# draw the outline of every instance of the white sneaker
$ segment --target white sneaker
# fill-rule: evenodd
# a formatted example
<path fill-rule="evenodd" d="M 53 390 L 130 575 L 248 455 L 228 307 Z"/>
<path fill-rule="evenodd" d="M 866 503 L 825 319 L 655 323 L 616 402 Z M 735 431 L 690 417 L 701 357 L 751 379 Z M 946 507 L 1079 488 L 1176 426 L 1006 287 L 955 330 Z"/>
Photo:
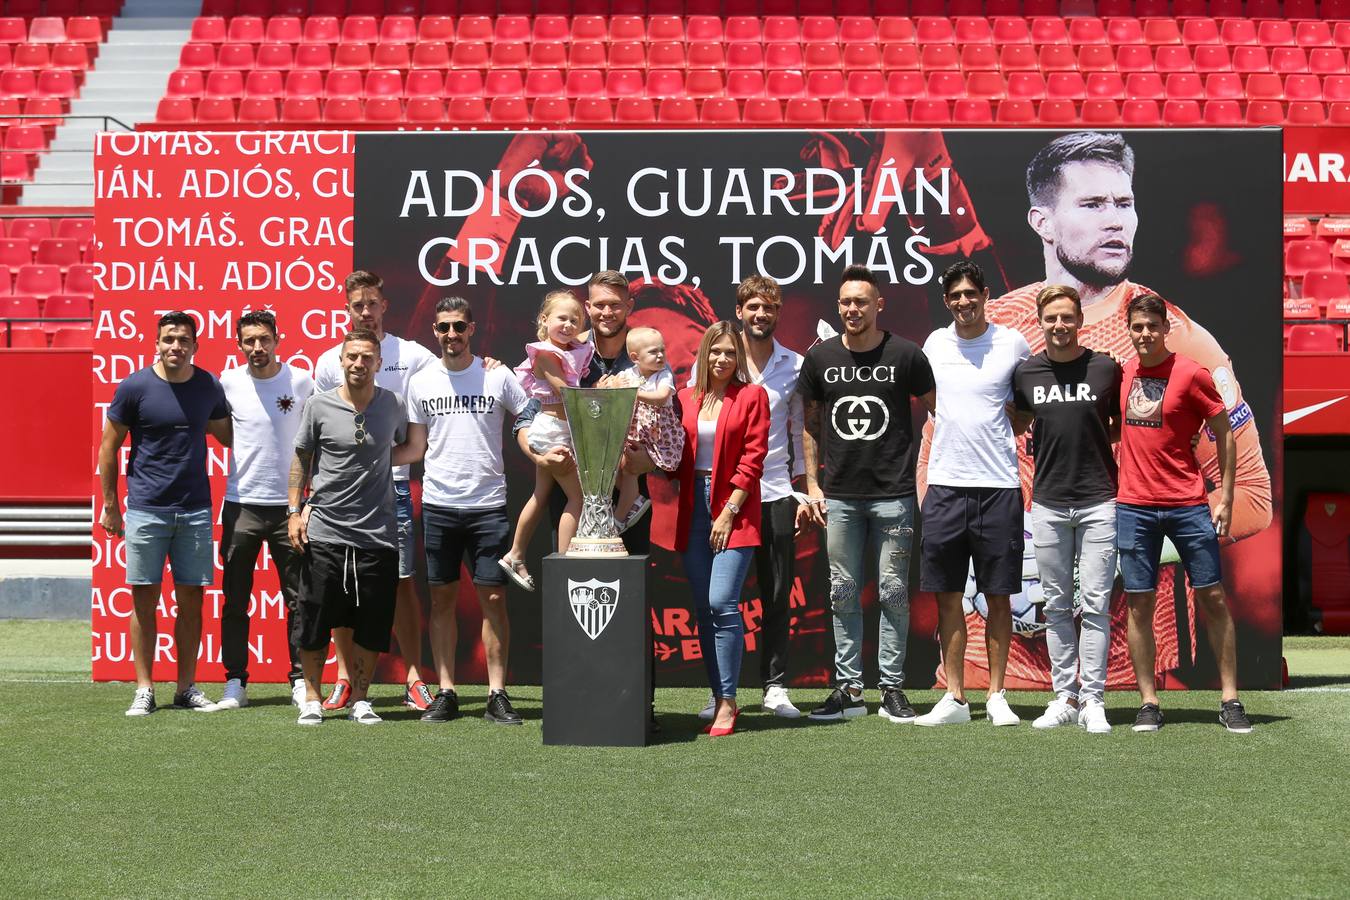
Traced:
<path fill-rule="evenodd" d="M 149 715 L 157 709 L 152 688 L 138 688 L 134 695 L 132 703 L 125 713 L 126 717 L 141 717 Z"/>
<path fill-rule="evenodd" d="M 291 699 L 292 705 L 298 708 L 303 708 L 306 702 L 307 692 L 304 680 L 296 680 L 291 687 Z"/>
<path fill-rule="evenodd" d="M 1089 734 L 1109 734 L 1112 730 L 1107 718 L 1104 703 L 1094 697 L 1085 699 L 1079 713 L 1078 722 Z"/>
<path fill-rule="evenodd" d="M 311 726 L 323 724 L 323 712 L 321 702 L 317 701 L 305 701 L 300 706 L 300 712 L 296 723 L 303 726 Z"/>
<path fill-rule="evenodd" d="M 705 721 L 711 721 L 715 718 L 716 706 L 716 697 L 710 692 L 706 705 L 698 712 L 698 718 Z"/>
<path fill-rule="evenodd" d="M 963 724 L 971 721 L 969 704 L 957 701 L 951 692 L 947 692 L 929 712 L 915 718 L 914 724 L 930 727 L 948 724 Z"/>
<path fill-rule="evenodd" d="M 1011 709 L 1006 701 L 1005 691 L 988 694 L 986 705 L 986 714 L 989 721 L 996 726 L 1014 726 L 1020 723 L 1020 719 Z"/>
<path fill-rule="evenodd" d="M 780 717 L 796 719 L 801 716 L 800 710 L 791 701 L 786 691 L 782 686 L 774 685 L 764 691 L 762 709 Z"/>
<path fill-rule="evenodd" d="M 362 700 L 354 702 L 348 716 L 349 719 L 358 723 L 368 725 L 378 724 L 382 722 L 382 718 L 375 713 L 371 704 L 368 700 Z"/>
<path fill-rule="evenodd" d="M 1038 729 L 1050 729 L 1065 725 L 1077 724 L 1079 720 L 1079 709 L 1069 704 L 1066 700 L 1056 697 L 1047 706 L 1046 711 L 1033 721 L 1032 727 Z"/>
<path fill-rule="evenodd" d="M 238 709 L 248 706 L 245 686 L 240 679 L 230 679 L 225 683 L 222 699 L 215 704 L 217 710 Z"/>

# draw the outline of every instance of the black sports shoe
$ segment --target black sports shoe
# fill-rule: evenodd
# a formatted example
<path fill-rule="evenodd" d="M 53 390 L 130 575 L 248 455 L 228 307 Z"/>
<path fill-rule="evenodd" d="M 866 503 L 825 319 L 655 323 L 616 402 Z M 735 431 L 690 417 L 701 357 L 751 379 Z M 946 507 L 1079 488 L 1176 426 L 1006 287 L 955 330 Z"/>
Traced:
<path fill-rule="evenodd" d="M 425 712 L 421 715 L 420 720 L 427 722 L 444 723 L 460 717 L 457 695 L 454 690 L 441 689 L 437 693 Z"/>
<path fill-rule="evenodd" d="M 812 711 L 808 717 L 813 720 L 820 721 L 836 721 L 848 718 L 866 715 L 868 710 L 861 694 L 855 696 L 848 690 L 841 688 L 837 688 L 832 691 L 823 704 Z"/>
<path fill-rule="evenodd" d="M 916 717 L 916 712 L 910 704 L 905 693 L 900 688 L 884 688 L 881 703 L 877 711 L 878 715 L 892 722 L 903 723 L 912 723 Z"/>
<path fill-rule="evenodd" d="M 1157 704 L 1147 703 L 1142 705 L 1137 715 L 1133 730 L 1137 732 L 1156 732 L 1163 726 L 1163 714 Z"/>
<path fill-rule="evenodd" d="M 1221 702 L 1221 709 L 1219 717 L 1219 721 L 1229 732 L 1243 734 L 1250 733 L 1253 729 L 1252 723 L 1248 717 L 1241 702 L 1237 700 L 1230 700 Z"/>
<path fill-rule="evenodd" d="M 519 725 L 523 723 L 522 718 L 514 709 L 505 690 L 495 690 L 490 693 L 483 719 L 497 724 L 510 725 Z"/>

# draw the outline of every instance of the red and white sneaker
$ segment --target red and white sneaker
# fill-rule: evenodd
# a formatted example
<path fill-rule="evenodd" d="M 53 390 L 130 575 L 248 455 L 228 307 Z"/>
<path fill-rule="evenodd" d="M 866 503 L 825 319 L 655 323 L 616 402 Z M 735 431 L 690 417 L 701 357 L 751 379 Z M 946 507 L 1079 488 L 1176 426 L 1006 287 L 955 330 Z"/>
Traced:
<path fill-rule="evenodd" d="M 336 710 L 344 708 L 350 705 L 352 693 L 351 683 L 346 679 L 339 678 L 334 685 L 330 696 L 322 701 L 322 708 L 328 710 Z"/>
<path fill-rule="evenodd" d="M 424 711 L 428 709 L 434 698 L 432 694 L 424 681 L 418 680 L 405 689 L 404 705 L 409 708 Z"/>

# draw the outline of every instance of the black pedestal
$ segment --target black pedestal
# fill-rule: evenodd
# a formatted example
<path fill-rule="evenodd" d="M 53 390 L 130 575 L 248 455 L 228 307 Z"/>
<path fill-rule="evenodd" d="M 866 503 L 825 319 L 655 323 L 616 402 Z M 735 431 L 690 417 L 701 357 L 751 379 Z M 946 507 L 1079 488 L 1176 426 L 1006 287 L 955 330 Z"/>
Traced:
<path fill-rule="evenodd" d="M 552 554 L 543 560 L 543 743 L 556 745 L 639 746 L 647 744 L 650 716 L 652 664 L 650 609 L 646 592 L 647 556 L 605 559 L 586 559 Z"/>

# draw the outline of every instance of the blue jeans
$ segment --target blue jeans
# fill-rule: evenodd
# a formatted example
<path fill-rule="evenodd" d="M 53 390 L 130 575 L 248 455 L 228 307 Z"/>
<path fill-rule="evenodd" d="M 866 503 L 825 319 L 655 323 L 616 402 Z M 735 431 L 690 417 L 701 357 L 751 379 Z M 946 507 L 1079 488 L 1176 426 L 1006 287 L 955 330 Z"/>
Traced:
<path fill-rule="evenodd" d="M 826 537 L 830 571 L 830 600 L 834 618 L 836 686 L 863 689 L 862 652 L 864 628 L 860 594 L 868 579 L 867 562 L 869 555 L 876 561 L 881 618 L 878 643 L 878 659 L 881 688 L 898 688 L 902 684 L 910 614 L 908 579 L 916 498 L 911 496 L 872 500 L 828 499 Z"/>
<path fill-rule="evenodd" d="M 1156 590 L 1164 536 L 1169 537 L 1179 553 L 1192 589 L 1214 586 L 1222 581 L 1220 549 L 1209 506 L 1204 503 L 1182 507 L 1155 507 L 1118 503 L 1116 508 L 1117 524 L 1117 538 L 1123 587 L 1127 593 L 1144 593 Z"/>
<path fill-rule="evenodd" d="M 214 583 L 213 552 L 213 523 L 212 510 L 208 508 L 189 512 L 158 512 L 128 509 L 124 517 L 126 552 L 126 580 L 128 585 L 157 585 L 161 583 L 167 557 L 175 585 L 208 586 Z"/>
<path fill-rule="evenodd" d="M 686 575 L 693 598 L 698 624 L 700 646 L 710 686 L 718 698 L 735 699 L 744 647 L 744 625 L 739 605 L 742 587 L 755 553 L 755 547 L 733 548 L 714 553 L 709 543 L 712 523 L 709 479 L 705 476 L 695 476 L 694 506 L 687 548 L 683 556 Z"/>

